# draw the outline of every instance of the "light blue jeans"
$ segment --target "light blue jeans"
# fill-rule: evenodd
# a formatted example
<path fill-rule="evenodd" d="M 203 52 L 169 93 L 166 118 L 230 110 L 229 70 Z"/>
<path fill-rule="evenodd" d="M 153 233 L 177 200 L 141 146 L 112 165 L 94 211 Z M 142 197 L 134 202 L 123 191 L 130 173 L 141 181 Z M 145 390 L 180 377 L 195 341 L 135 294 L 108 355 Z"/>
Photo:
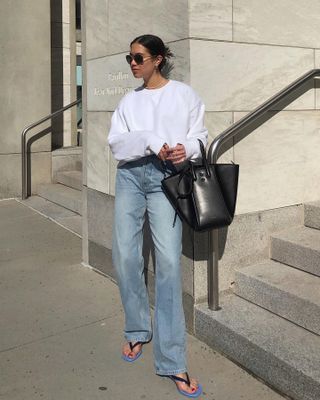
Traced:
<path fill-rule="evenodd" d="M 154 361 L 156 373 L 162 375 L 168 375 L 186 372 L 186 336 L 185 319 L 182 300 L 181 266 L 180 262 L 182 246 L 182 223 L 178 217 L 173 228 L 173 223 L 175 212 L 161 189 L 161 181 L 165 175 L 165 170 L 160 160 L 155 156 L 149 156 L 123 165 L 117 168 L 112 256 L 125 314 L 125 324 L 124 335 L 127 341 L 138 341 L 147 342 L 153 338 Z M 144 277 L 144 260 L 142 252 L 143 242 L 143 228 L 146 212 L 147 212 L 155 250 L 155 309 L 153 327 L 150 314 L 148 294 Z"/>

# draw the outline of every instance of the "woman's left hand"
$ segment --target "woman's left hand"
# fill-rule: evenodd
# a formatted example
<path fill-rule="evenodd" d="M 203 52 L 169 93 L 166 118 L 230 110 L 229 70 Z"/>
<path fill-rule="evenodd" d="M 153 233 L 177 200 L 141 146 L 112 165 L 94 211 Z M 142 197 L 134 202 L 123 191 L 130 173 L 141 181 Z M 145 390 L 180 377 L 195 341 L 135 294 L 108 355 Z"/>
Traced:
<path fill-rule="evenodd" d="M 186 160 L 186 151 L 184 145 L 180 144 L 177 144 L 175 147 L 167 149 L 167 153 L 168 155 L 166 159 L 172 161 L 173 164 L 177 164 L 182 162 Z"/>

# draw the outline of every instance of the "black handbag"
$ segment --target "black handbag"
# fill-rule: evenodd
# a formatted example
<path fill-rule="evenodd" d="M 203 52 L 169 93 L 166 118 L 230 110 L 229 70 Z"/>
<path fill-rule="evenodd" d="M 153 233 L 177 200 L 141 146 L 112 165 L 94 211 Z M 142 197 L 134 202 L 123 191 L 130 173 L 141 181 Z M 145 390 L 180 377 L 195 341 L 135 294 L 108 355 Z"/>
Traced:
<path fill-rule="evenodd" d="M 236 204 L 239 170 L 239 165 L 234 163 L 228 164 L 209 164 L 206 155 L 203 143 L 199 140 L 202 157 L 201 163 L 196 163 L 191 161 L 179 172 L 163 179 L 161 183 L 163 191 L 176 211 L 175 220 L 177 215 L 196 231 L 207 231 L 212 229 L 230 225 L 233 220 Z"/>

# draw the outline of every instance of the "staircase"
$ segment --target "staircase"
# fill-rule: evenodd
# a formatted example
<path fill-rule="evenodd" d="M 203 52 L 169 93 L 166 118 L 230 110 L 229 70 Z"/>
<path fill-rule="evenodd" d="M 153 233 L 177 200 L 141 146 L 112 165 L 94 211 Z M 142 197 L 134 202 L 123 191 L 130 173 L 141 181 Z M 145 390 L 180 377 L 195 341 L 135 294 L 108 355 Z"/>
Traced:
<path fill-rule="evenodd" d="M 270 259 L 255 265 L 237 270 L 235 282 L 231 292 L 224 295 L 221 300 L 221 311 L 209 311 L 206 304 L 195 305 L 195 333 L 198 338 L 222 352 L 281 392 L 297 400 L 320 400 L 320 202 L 304 204 L 304 226 L 298 226 L 272 235 L 270 239 Z"/>
<path fill-rule="evenodd" d="M 40 212 L 66 228 L 81 236 L 82 218 L 81 219 L 82 209 L 82 147 L 71 147 L 69 148 L 63 148 L 52 152 L 52 184 L 47 184 L 39 185 L 37 189 L 37 195 L 30 197 L 22 202 L 32 208 Z"/>

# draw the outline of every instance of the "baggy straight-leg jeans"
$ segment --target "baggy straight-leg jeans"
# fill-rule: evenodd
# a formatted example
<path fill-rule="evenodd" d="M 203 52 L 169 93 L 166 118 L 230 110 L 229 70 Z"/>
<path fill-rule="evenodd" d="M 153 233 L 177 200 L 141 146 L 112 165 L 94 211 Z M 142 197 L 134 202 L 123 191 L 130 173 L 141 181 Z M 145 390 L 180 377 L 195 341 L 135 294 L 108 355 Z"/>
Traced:
<path fill-rule="evenodd" d="M 175 211 L 161 189 L 161 181 L 164 176 L 164 169 L 160 160 L 155 156 L 148 156 L 135 161 L 128 162 L 118 168 L 116 178 L 115 207 L 112 256 L 125 314 L 125 324 L 124 335 L 127 341 L 138 341 L 147 342 L 153 338 L 153 346 L 155 369 L 157 374 L 168 375 L 186 372 L 186 336 L 185 319 L 182 301 L 181 265 L 180 261 L 182 248 L 182 223 L 178 217 L 173 227 Z M 144 277 L 144 261 L 142 253 L 143 241 L 143 227 L 147 211 L 155 252 L 156 265 L 155 272 L 155 310 L 153 328 L 150 314 L 148 294 Z"/>

